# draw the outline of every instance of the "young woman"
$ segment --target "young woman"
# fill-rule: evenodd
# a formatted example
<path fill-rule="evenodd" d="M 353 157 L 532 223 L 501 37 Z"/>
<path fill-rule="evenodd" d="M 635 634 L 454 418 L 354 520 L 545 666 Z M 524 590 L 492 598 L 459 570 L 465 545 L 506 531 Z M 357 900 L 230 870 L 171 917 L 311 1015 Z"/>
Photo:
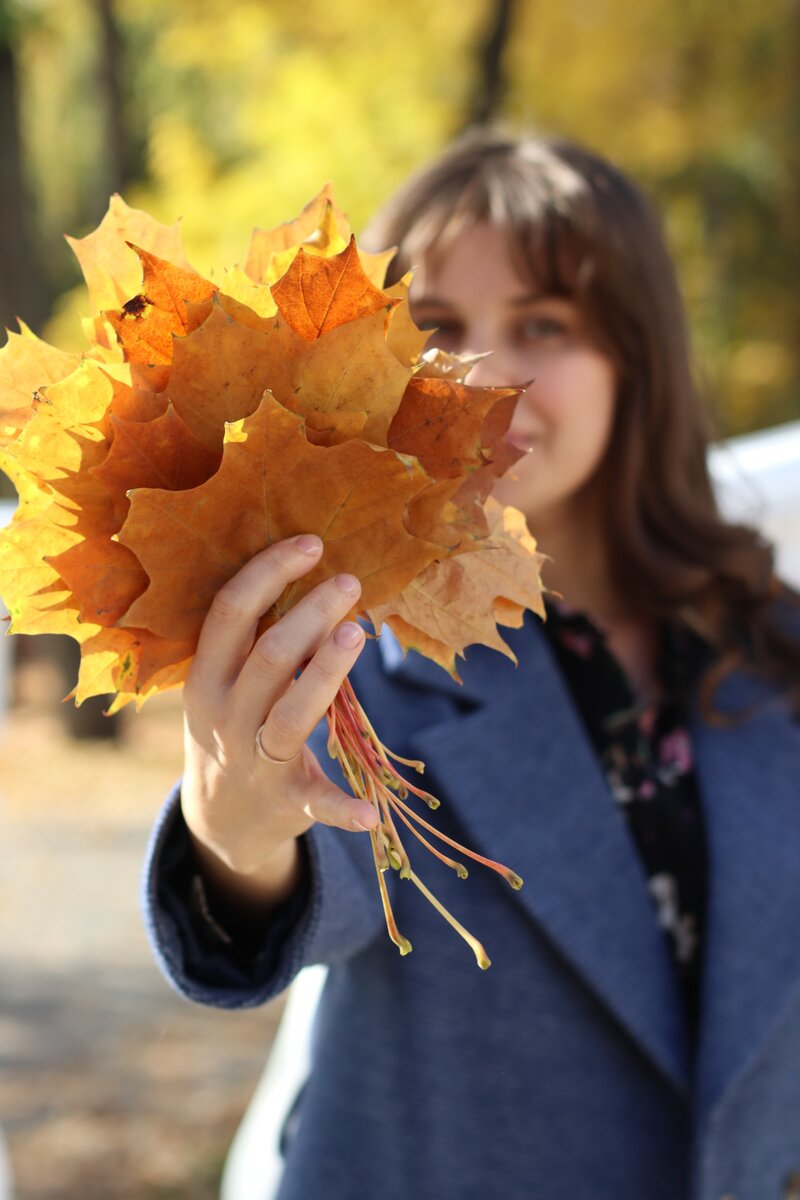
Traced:
<path fill-rule="evenodd" d="M 691 379 L 682 303 L 656 218 L 636 186 L 610 164 L 573 144 L 483 133 L 468 136 L 408 183 L 372 227 L 373 246 L 398 245 L 394 275 L 416 266 L 411 301 L 415 320 L 446 350 L 480 355 L 469 380 L 483 384 L 525 384 L 508 437 L 528 453 L 496 489 L 497 497 L 522 509 L 550 562 L 545 581 L 556 594 L 545 625 L 533 618 L 509 637 L 520 665 L 482 648 L 469 650 L 460 687 L 437 666 L 343 620 L 359 593 L 358 580 L 341 576 L 320 585 L 258 640 L 257 618 L 320 557 L 318 539 L 303 535 L 257 555 L 220 593 L 207 618 L 186 690 L 186 771 L 153 836 L 147 886 L 147 919 L 157 956 L 175 985 L 197 1001 L 230 1007 L 258 1004 L 282 991 L 304 964 L 331 965 L 317 1021 L 312 1070 L 288 1149 L 280 1200 L 457 1197 L 467 1200 L 714 1200 L 788 1197 L 800 1160 L 800 734 L 794 715 L 800 659 L 797 599 L 774 578 L 770 551 L 751 530 L 726 525 L 717 514 L 705 466 L 706 422 Z M 371 806 L 349 795 L 315 730 L 344 677 L 352 671 L 359 696 L 391 749 L 426 762 L 426 785 L 443 801 L 436 820 L 446 833 L 512 866 L 526 881 L 518 894 L 489 872 L 437 873 L 436 894 L 490 949 L 492 969 L 481 973 L 461 941 L 413 889 L 394 878 L 393 907 L 415 953 L 402 959 L 386 935 L 366 830 L 376 822 Z"/>

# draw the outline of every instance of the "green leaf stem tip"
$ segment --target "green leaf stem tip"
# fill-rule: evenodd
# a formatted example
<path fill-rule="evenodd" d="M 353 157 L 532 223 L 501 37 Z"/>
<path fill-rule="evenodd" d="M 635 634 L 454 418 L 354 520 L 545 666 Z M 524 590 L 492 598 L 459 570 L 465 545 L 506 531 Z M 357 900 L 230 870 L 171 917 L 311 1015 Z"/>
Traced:
<path fill-rule="evenodd" d="M 390 844 L 386 846 L 386 853 L 392 868 L 399 871 L 403 864 L 401 856 L 395 847 Z"/>

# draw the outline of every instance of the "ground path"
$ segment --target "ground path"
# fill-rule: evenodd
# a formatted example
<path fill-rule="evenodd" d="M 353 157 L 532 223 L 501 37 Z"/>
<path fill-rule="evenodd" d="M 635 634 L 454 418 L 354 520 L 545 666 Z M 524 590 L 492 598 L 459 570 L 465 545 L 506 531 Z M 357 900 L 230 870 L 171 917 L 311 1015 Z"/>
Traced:
<path fill-rule="evenodd" d="M 180 724 L 179 700 L 165 696 L 126 721 L 122 744 L 69 742 L 40 672 L 20 682 L 21 698 L 0 733 L 0 1121 L 6 1131 L 19 1200 L 213 1200 L 224 1150 L 258 1076 L 278 1015 L 278 1005 L 247 1013 L 225 1013 L 193 1007 L 171 991 L 153 965 L 137 911 L 138 878 L 148 830 L 163 797 L 179 770 Z"/>

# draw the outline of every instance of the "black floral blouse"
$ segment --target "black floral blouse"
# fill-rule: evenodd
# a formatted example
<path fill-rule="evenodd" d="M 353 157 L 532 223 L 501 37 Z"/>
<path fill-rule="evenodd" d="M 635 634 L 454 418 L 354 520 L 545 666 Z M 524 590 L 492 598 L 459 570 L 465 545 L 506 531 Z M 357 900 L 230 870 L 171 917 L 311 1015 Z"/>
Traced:
<path fill-rule="evenodd" d="M 663 695 L 657 703 L 638 703 L 624 670 L 608 647 L 602 627 L 591 618 L 551 602 L 544 627 L 568 687 L 605 772 L 610 791 L 625 820 L 644 865 L 657 919 L 668 941 L 693 1032 L 697 1023 L 705 909 L 706 851 L 703 817 L 696 784 L 687 716 L 690 691 L 708 660 L 708 645 L 690 631 L 672 625 L 662 624 L 658 669 Z"/>

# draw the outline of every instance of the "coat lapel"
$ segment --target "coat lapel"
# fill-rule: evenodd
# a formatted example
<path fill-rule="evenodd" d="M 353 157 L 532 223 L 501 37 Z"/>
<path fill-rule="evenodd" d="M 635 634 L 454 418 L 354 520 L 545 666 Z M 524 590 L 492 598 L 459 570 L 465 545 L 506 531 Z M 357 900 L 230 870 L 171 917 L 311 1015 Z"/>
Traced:
<path fill-rule="evenodd" d="M 519 660 L 519 667 L 480 646 L 469 650 L 462 689 L 438 667 L 414 654 L 401 661 L 390 643 L 384 650 L 388 666 L 398 677 L 427 688 L 451 690 L 473 710 L 415 733 L 413 749 L 426 762 L 426 784 L 463 823 L 466 844 L 511 867 L 525 878 L 521 892 L 509 894 L 521 904 L 613 1016 L 679 1092 L 688 1096 L 690 1084 L 688 1037 L 678 985 L 636 848 L 612 797 L 542 634 L 529 623 L 507 638 Z"/>
<path fill-rule="evenodd" d="M 696 1083 L 696 1103 L 700 1122 L 710 1118 L 766 1042 L 777 1021 L 800 990 L 800 867 L 800 727 L 772 701 L 734 731 L 696 724 L 695 747 L 707 829 L 709 870 L 701 1032 Z M 752 686 L 740 678 L 729 680 L 720 700 L 732 710 L 753 701 Z"/>

